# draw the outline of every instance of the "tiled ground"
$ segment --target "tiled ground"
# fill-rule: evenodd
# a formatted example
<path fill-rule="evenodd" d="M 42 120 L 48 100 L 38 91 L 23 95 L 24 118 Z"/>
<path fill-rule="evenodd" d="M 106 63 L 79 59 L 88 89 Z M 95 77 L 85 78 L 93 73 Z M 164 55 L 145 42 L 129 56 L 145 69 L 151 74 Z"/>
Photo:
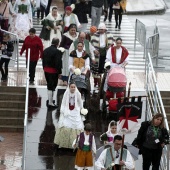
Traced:
<path fill-rule="evenodd" d="M 11 67 L 9 74 L 8 82 L 0 82 L 0 85 L 5 86 L 25 86 L 26 84 L 26 70 L 24 69 L 19 70 L 19 72 L 13 71 L 13 70 Z M 132 90 L 136 90 L 137 89 L 142 90 L 144 89 L 145 81 L 145 74 L 146 73 L 142 72 L 126 71 L 127 79 L 128 84 L 130 82 L 132 83 L 131 88 Z M 163 91 L 164 90 L 170 90 L 170 73 L 157 72 L 156 75 L 157 80 L 159 89 Z M 35 86 L 32 87 L 42 86 L 46 86 L 46 81 L 44 75 L 44 73 L 42 69 L 38 68 L 36 72 L 35 82 Z M 91 82 L 93 82 L 93 79 L 91 79 Z"/>
<path fill-rule="evenodd" d="M 0 170 L 21 170 L 21 164 L 22 152 L 23 134 L 21 133 L 10 133 L 0 132 L 0 137 L 1 135 L 4 139 L 4 141 L 2 142 L 0 142 Z"/>

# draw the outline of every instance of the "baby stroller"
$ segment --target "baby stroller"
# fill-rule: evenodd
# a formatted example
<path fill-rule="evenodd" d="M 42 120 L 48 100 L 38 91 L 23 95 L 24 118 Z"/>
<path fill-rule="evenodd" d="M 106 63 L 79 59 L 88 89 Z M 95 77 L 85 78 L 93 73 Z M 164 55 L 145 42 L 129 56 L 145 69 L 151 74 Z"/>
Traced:
<path fill-rule="evenodd" d="M 76 85 L 82 96 L 82 98 L 84 102 L 84 107 L 87 108 L 87 101 L 90 96 L 90 78 L 89 80 L 90 76 L 90 74 L 89 71 L 86 75 L 82 74 L 78 75 L 74 74 L 72 74 L 70 78 L 70 82 L 75 82 Z"/>
<path fill-rule="evenodd" d="M 112 116 L 113 118 L 113 120 L 117 121 L 117 110 L 118 98 L 121 98 L 126 96 L 126 89 L 127 81 L 124 69 L 120 67 L 116 67 L 109 70 L 106 70 L 103 77 L 100 92 L 100 99 L 103 99 L 102 106 L 102 116 L 105 118 L 109 117 L 107 116 Z M 121 100 L 118 101 L 121 102 Z"/>

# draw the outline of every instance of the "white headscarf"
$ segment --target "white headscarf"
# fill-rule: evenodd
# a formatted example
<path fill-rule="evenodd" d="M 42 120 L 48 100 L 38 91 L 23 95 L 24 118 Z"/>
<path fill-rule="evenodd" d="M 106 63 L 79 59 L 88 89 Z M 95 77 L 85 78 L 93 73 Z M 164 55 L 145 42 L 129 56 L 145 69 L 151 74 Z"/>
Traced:
<path fill-rule="evenodd" d="M 61 105 L 60 112 L 60 116 L 59 123 L 58 125 L 60 129 L 63 125 L 63 122 L 62 124 L 64 117 L 65 117 L 69 115 L 70 113 L 69 105 L 69 101 L 71 96 L 75 96 L 75 105 L 74 110 L 79 111 L 80 113 L 80 111 L 83 107 L 83 102 L 81 98 L 81 93 L 78 91 L 77 86 L 74 93 L 71 93 L 70 90 L 69 86 L 68 86 L 64 94 Z"/>
<path fill-rule="evenodd" d="M 106 133 L 108 137 L 113 137 L 113 139 L 116 134 L 117 136 L 117 133 L 115 134 L 114 135 L 111 131 L 111 127 L 110 126 L 113 121 L 115 124 L 115 126 L 117 126 L 116 123 L 117 125 L 116 121 L 112 120 L 109 124 L 108 127 L 108 131 Z"/>

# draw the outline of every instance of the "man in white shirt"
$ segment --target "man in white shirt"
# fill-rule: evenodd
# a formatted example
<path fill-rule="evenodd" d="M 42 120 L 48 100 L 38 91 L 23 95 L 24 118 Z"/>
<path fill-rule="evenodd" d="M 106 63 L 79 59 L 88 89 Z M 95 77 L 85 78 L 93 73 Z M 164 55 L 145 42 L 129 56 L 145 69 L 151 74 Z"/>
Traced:
<path fill-rule="evenodd" d="M 96 162 L 95 161 L 95 165 L 97 169 L 98 170 L 112 170 L 112 167 L 115 166 L 116 170 L 119 170 L 119 166 L 120 166 L 124 167 L 128 169 L 133 169 L 134 167 L 134 165 L 132 157 L 129 151 L 125 149 L 123 149 L 122 161 L 121 159 L 120 161 L 122 142 L 122 136 L 118 135 L 117 134 L 114 138 L 114 146 L 106 149 L 104 150 L 103 151 Z"/>

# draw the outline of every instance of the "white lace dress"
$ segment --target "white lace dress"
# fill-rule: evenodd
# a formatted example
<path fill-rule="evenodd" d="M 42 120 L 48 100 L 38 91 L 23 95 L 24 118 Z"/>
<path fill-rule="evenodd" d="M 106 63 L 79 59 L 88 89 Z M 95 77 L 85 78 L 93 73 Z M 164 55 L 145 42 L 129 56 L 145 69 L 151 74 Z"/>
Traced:
<path fill-rule="evenodd" d="M 83 103 L 82 101 L 80 92 L 76 89 L 75 93 L 73 93 L 73 94 L 69 92 L 69 89 L 67 89 L 63 97 L 63 98 L 60 111 L 60 115 L 58 123 L 58 125 L 56 128 L 56 132 L 54 140 L 54 143 L 58 145 L 63 148 L 72 148 L 72 144 L 75 138 L 84 130 L 84 126 L 83 122 L 85 119 L 83 118 L 85 117 L 80 115 L 80 111 L 83 107 Z M 69 109 L 72 107 L 72 110 Z"/>

